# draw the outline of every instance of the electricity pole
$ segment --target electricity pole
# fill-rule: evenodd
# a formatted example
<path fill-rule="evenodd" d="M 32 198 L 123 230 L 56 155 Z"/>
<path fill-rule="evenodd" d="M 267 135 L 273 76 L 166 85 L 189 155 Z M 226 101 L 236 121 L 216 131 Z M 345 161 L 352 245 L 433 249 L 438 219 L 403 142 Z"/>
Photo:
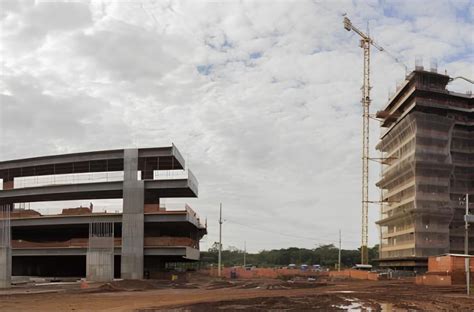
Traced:
<path fill-rule="evenodd" d="M 338 271 L 342 270 L 341 269 L 341 230 L 339 230 L 339 245 L 338 260 Z"/>
<path fill-rule="evenodd" d="M 466 278 L 467 294 L 469 297 L 470 293 L 470 259 L 468 255 L 469 255 L 469 225 L 468 221 L 469 209 L 469 195 L 467 192 L 466 197 L 466 204 L 465 225 L 465 232 L 464 249 L 466 257 L 465 258 L 465 266 Z"/>
<path fill-rule="evenodd" d="M 219 243 L 218 262 L 218 276 L 221 277 L 222 256 L 222 215 L 222 203 L 220 203 L 219 222 Z"/>
<path fill-rule="evenodd" d="M 243 263 L 245 269 L 246 263 L 246 241 L 244 241 L 244 254 Z"/>

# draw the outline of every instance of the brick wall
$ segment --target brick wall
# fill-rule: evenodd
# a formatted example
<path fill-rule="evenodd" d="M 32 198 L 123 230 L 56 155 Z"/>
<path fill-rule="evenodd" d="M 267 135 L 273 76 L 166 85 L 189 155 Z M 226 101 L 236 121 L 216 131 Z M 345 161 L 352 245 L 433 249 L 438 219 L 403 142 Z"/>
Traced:
<path fill-rule="evenodd" d="M 4 181 L 3 184 L 3 190 L 9 190 L 14 188 L 14 181 Z"/>
<path fill-rule="evenodd" d="M 428 262 L 428 272 L 422 276 L 417 276 L 416 280 L 416 284 L 423 285 L 443 286 L 450 285 L 463 285 L 466 283 L 465 264 L 465 257 L 459 256 L 445 255 L 447 256 L 429 257 Z M 474 258 L 470 258 L 470 271 L 474 273 Z M 474 274 L 471 274 L 471 282 L 474 282 Z"/>
<path fill-rule="evenodd" d="M 294 277 L 297 276 L 303 277 L 320 276 L 329 276 L 328 272 L 318 272 L 304 271 L 293 269 L 285 269 L 263 268 L 258 268 L 250 270 L 246 270 L 240 267 L 234 268 L 229 268 L 227 267 L 222 269 L 222 277 L 230 278 L 232 269 L 237 273 L 237 278 L 245 279 L 264 278 Z M 212 276 L 217 276 L 217 268 L 212 268 L 208 273 Z"/>
<path fill-rule="evenodd" d="M 378 273 L 374 272 L 355 270 L 347 269 L 349 270 L 335 271 L 331 271 L 328 276 L 335 277 L 344 277 L 363 280 L 379 280 L 379 276 Z"/>

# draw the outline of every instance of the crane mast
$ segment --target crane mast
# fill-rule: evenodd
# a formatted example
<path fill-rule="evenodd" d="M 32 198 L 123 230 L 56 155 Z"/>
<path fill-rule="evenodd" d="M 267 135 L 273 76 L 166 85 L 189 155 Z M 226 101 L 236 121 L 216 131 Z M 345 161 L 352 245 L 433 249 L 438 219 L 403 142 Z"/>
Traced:
<path fill-rule="evenodd" d="M 369 183 L 369 129 L 370 107 L 371 100 L 370 95 L 371 86 L 370 85 L 370 46 L 373 45 L 382 52 L 383 48 L 376 46 L 370 37 L 355 27 L 347 17 L 344 17 L 344 28 L 349 31 L 352 30 L 358 34 L 361 38 L 360 42 L 360 46 L 363 50 L 364 54 L 363 83 L 362 90 L 362 98 L 361 102 L 363 107 L 363 137 L 362 160 L 362 221 L 361 244 L 361 264 L 368 264 L 368 225 Z"/>

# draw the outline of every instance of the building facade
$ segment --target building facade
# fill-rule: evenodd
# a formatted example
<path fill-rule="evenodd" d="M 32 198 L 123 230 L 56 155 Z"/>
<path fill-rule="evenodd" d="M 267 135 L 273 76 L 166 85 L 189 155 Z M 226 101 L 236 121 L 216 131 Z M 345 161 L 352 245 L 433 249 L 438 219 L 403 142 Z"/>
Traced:
<path fill-rule="evenodd" d="M 99 151 L 12 160 L 0 162 L 0 177 L 3 181 L 3 188 L 0 192 L 0 205 L 7 208 L 10 215 L 11 237 L 11 264 L 5 270 L 10 270 L 13 275 L 44 276 L 86 276 L 92 280 L 109 280 L 115 276 L 127 279 L 140 279 L 153 276 L 164 270 L 167 264 L 199 260 L 199 241 L 207 232 L 206 227 L 189 205 L 184 205 L 181 210 L 168 211 L 159 201 L 164 198 L 198 197 L 198 183 L 193 174 L 185 168 L 184 160 L 175 145 L 167 147 Z M 69 200 L 85 200 L 92 203 L 84 207 L 64 207 L 62 213 L 43 215 L 37 211 L 25 209 L 13 209 L 24 203 L 67 201 Z M 95 212 L 93 200 L 122 199 L 122 211 L 109 212 L 105 211 Z M 25 186 L 19 183 L 23 180 L 36 178 L 44 182 Z M 94 179 L 94 175 L 101 175 L 101 180 Z M 112 179 L 106 178 L 109 174 L 114 175 Z"/>
<path fill-rule="evenodd" d="M 380 219 L 377 223 L 381 229 L 380 265 L 390 267 L 427 267 L 427 257 L 447 253 L 464 253 L 464 222 L 465 206 L 464 199 L 466 194 L 474 195 L 474 103 L 472 94 L 461 94 L 448 91 L 446 87 L 451 77 L 418 68 L 409 75 L 404 83 L 391 98 L 383 111 L 377 112 L 377 117 L 381 119 L 382 135 L 376 149 L 382 152 L 383 166 L 381 179 L 376 185 L 382 190 L 383 204 Z M 474 231 L 470 232 L 469 240 L 474 242 Z M 470 243 L 470 252 L 474 252 L 474 244 Z M 470 208 L 474 207 L 472 202 Z"/>

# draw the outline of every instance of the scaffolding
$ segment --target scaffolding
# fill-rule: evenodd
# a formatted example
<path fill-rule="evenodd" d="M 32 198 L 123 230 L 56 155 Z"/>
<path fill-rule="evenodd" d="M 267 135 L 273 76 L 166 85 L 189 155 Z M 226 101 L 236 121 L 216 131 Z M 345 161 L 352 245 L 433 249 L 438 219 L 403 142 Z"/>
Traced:
<path fill-rule="evenodd" d="M 464 210 L 460 200 L 465 194 L 474 193 L 474 139 L 472 122 L 467 111 L 456 109 L 470 103 L 468 98 L 458 98 L 446 97 L 446 91 L 440 80 L 447 80 L 447 76 L 423 72 L 419 72 L 411 76 L 400 96 L 401 100 L 391 102 L 386 110 L 379 115 L 383 117 L 387 129 L 376 148 L 383 153 L 384 162 L 380 180 L 377 184 L 382 193 L 381 219 L 377 222 L 380 227 L 381 236 L 380 259 L 424 258 L 445 253 L 462 253 L 464 238 Z M 413 95 L 412 90 L 425 89 L 433 93 L 422 93 Z"/>

